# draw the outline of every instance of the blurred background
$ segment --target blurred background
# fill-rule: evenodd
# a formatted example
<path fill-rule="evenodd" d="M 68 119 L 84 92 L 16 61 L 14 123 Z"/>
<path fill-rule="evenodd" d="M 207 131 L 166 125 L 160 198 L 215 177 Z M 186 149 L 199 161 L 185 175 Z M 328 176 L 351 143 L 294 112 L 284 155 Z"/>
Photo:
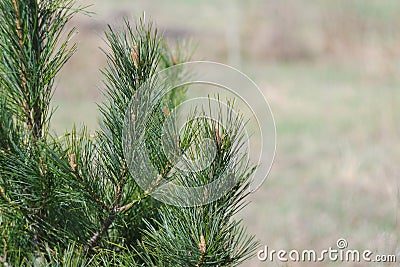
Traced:
<path fill-rule="evenodd" d="M 105 57 L 98 47 L 105 47 L 103 32 L 107 24 L 121 25 L 123 17 L 135 19 L 145 11 L 147 19 L 152 19 L 170 42 L 187 40 L 195 50 L 193 59 L 217 61 L 237 67 L 256 82 L 267 98 L 275 116 L 277 131 L 277 152 L 274 165 L 266 182 L 250 198 L 251 204 L 239 214 L 249 233 L 254 234 L 262 244 L 276 250 L 309 249 L 320 250 L 335 247 L 338 238 L 346 238 L 350 249 L 368 249 L 376 253 L 395 254 L 400 253 L 400 207 L 400 141 L 400 1 L 396 0 L 284 0 L 280 1 L 270 0 L 172 0 L 168 1 L 154 0 L 77 0 L 82 5 L 92 4 L 89 10 L 96 12 L 91 17 L 80 15 L 75 17 L 71 24 L 76 26 L 79 32 L 75 39 L 79 44 L 78 51 L 65 67 L 58 79 L 53 103 L 58 107 L 53 119 L 52 127 L 59 135 L 76 125 L 86 124 L 92 131 L 98 127 L 98 111 L 95 103 L 103 101 L 98 89 L 102 87 L 100 68 L 105 67 Z M 365 266 L 365 263 L 298 263 L 260 262 L 255 258 L 243 266 Z"/>

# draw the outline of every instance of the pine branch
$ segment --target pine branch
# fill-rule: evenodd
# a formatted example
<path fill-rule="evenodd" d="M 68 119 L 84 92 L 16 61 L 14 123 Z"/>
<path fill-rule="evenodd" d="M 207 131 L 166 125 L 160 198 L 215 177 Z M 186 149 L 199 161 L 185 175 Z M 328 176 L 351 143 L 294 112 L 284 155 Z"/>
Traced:
<path fill-rule="evenodd" d="M 1 164 L 0 183 L 1 194 L 0 201 L 2 216 L 4 205 L 11 209 L 10 213 L 14 212 L 14 218 L 7 216 L 7 224 L 12 225 L 25 225 L 20 234 L 12 238 L 12 243 L 18 247 L 18 242 L 24 242 L 22 249 L 24 254 L 33 249 L 36 253 L 44 247 L 44 242 L 64 238 L 58 235 L 63 231 L 54 234 L 57 223 L 52 216 L 56 213 L 51 210 L 54 199 L 53 187 L 55 178 L 60 175 L 61 166 L 53 169 L 49 168 L 49 163 L 55 163 L 47 158 L 58 159 L 47 139 L 47 130 L 50 111 L 50 102 L 53 90 L 53 83 L 56 75 L 75 50 L 75 45 L 68 45 L 74 30 L 68 33 L 65 40 L 61 34 L 66 23 L 81 9 L 72 9 L 73 1 L 67 0 L 42 0 L 6 0 L 0 2 L 0 48 L 2 52 L 0 58 L 0 75 L 1 98 L 2 102 L 5 106 L 1 119 L 2 143 L 0 159 Z M 34 244 L 32 248 L 28 243 Z"/>
<path fill-rule="evenodd" d="M 253 172 L 241 150 L 244 140 L 241 118 L 237 118 L 228 112 L 223 130 L 212 120 L 204 118 L 217 116 L 219 121 L 223 115 L 195 111 L 189 116 L 182 135 L 172 140 L 179 155 L 188 156 L 179 163 L 189 170 L 195 169 L 193 159 L 204 151 L 196 142 L 205 138 L 215 143 L 216 157 L 207 168 L 191 172 L 175 170 L 172 163 L 162 151 L 162 127 L 172 111 L 185 97 L 186 87 L 176 88 L 156 103 L 146 102 L 147 96 L 153 92 L 142 85 L 152 79 L 158 70 L 184 62 L 187 58 L 180 48 L 173 53 L 151 23 L 147 23 L 141 18 L 134 28 L 126 20 L 123 31 L 117 31 L 110 27 L 106 34 L 109 47 L 106 53 L 108 67 L 103 71 L 105 102 L 99 106 L 101 117 L 101 127 L 92 138 L 84 128 L 80 133 L 76 129 L 57 139 L 49 134 L 50 104 L 55 76 L 75 50 L 75 45 L 69 45 L 74 29 L 63 38 L 62 32 L 65 25 L 79 9 L 74 9 L 72 0 L 5 0 L 0 3 L 0 125 L 0 220 L 3 254 L 0 258 L 2 264 L 45 266 L 163 266 L 236 266 L 254 252 L 255 242 L 232 217 L 244 206 L 249 176 Z M 224 196 L 209 204 L 208 197 L 228 184 L 224 182 L 216 187 L 192 196 L 176 196 L 180 198 L 194 197 L 207 204 L 203 206 L 182 208 L 164 205 L 150 197 L 166 178 L 178 185 L 189 187 L 201 186 L 217 180 L 227 172 L 237 184 Z M 139 140 L 155 171 L 145 189 L 139 188 L 136 178 L 145 179 L 149 176 L 142 167 L 137 173 L 128 171 L 133 159 L 124 154 L 123 140 L 124 120 L 127 110 L 138 117 L 144 106 L 152 106 L 148 120 L 138 123 L 144 130 Z M 175 72 L 167 80 L 179 79 L 182 73 Z M 131 110 L 131 103 L 137 104 L 137 109 Z"/>
<path fill-rule="evenodd" d="M 214 202 L 201 206 L 188 208 L 169 206 L 164 206 L 160 209 L 161 221 L 148 221 L 141 247 L 144 252 L 149 254 L 151 259 L 144 262 L 149 266 L 157 262 L 159 266 L 236 266 L 251 256 L 257 246 L 253 237 L 246 235 L 242 227 L 233 218 L 234 214 L 245 205 L 244 199 L 249 194 L 248 187 L 249 178 L 255 169 L 248 165 L 246 153 L 240 152 L 241 147 L 246 140 L 244 138 L 242 118 L 228 111 L 233 109 L 233 104 L 228 102 L 227 112 L 223 112 L 221 106 L 218 114 L 214 114 L 210 111 L 201 113 L 195 112 L 187 118 L 188 123 L 184 129 L 180 141 L 180 147 L 192 158 L 196 155 L 200 155 L 201 145 L 193 143 L 197 140 L 208 139 L 213 140 L 217 151 L 214 161 L 206 168 L 199 171 L 193 171 L 190 176 L 184 172 L 174 171 L 174 183 L 189 187 L 195 187 L 211 183 L 217 179 L 224 178 L 223 174 L 227 171 L 235 178 L 225 177 L 227 179 L 234 179 L 233 188 Z M 211 188 L 212 192 L 206 190 L 203 195 L 194 195 L 186 196 L 202 199 L 207 203 L 208 194 L 219 191 L 215 188 Z M 206 118 L 214 118 L 225 125 L 225 129 L 220 129 L 214 120 Z M 183 163 L 185 167 L 196 169 L 191 160 Z M 226 186 L 225 182 L 218 182 L 222 186 Z M 186 148 L 194 149 L 189 152 Z M 193 118 L 198 118 L 196 123 Z M 222 114 L 227 114 L 225 118 Z"/>
<path fill-rule="evenodd" d="M 75 14 L 82 10 L 72 8 L 74 2 L 70 0 L 43 1 L 33 0 L 5 0 L 0 3 L 0 33 L 2 37 L 0 48 L 4 51 L 0 69 L 5 73 L 0 78 L 0 82 L 4 88 L 16 117 L 25 123 L 31 132 L 32 140 L 42 139 L 49 119 L 49 107 L 53 89 L 54 78 L 61 68 L 72 55 L 76 49 L 75 45 L 68 45 L 74 31 L 73 29 L 68 33 L 66 39 L 62 41 L 61 34 L 65 25 Z"/>
<path fill-rule="evenodd" d="M 13 0 L 13 6 L 16 14 L 15 19 L 17 34 L 18 38 L 18 42 L 21 48 L 24 47 L 23 34 L 23 30 L 21 26 L 20 18 L 21 16 L 20 14 L 18 0 Z M 27 118 L 27 123 L 28 127 L 32 132 L 32 138 L 36 140 L 38 132 L 34 131 L 33 130 L 33 123 L 30 114 L 30 110 L 31 110 L 28 103 L 25 98 L 23 102 L 23 106 L 26 118 Z M 25 66 L 22 62 L 21 64 L 21 82 L 25 95 L 26 93 L 26 98 L 29 99 L 29 92 L 27 87 L 25 73 L 26 73 Z M 22 60 L 23 56 L 23 55 L 22 51 L 18 51 L 19 56 Z"/>
<path fill-rule="evenodd" d="M 128 21 L 125 21 L 125 32 L 122 34 L 117 33 L 110 27 L 106 35 L 112 53 L 105 52 L 108 59 L 108 68 L 102 72 L 107 80 L 106 86 L 107 90 L 105 93 L 110 102 L 104 104 L 100 109 L 103 115 L 103 121 L 102 130 L 98 135 L 100 140 L 99 153 L 102 162 L 107 163 L 105 167 L 103 165 L 105 178 L 115 185 L 115 190 L 111 207 L 105 219 L 97 232 L 88 239 L 83 251 L 90 251 L 94 245 L 100 241 L 105 232 L 109 230 L 118 215 L 130 209 L 131 207 L 147 197 L 148 193 L 142 194 L 138 198 L 126 203 L 129 199 L 125 198 L 126 193 L 124 189 L 128 182 L 130 186 L 138 187 L 133 184 L 133 178 L 129 175 L 123 153 L 122 142 L 122 130 L 124 126 L 123 118 L 128 107 L 129 103 L 135 92 L 140 85 L 155 72 L 159 59 L 159 38 L 156 31 L 153 31 L 151 24 L 147 26 L 142 20 L 137 24 L 136 31 L 133 30 Z"/>

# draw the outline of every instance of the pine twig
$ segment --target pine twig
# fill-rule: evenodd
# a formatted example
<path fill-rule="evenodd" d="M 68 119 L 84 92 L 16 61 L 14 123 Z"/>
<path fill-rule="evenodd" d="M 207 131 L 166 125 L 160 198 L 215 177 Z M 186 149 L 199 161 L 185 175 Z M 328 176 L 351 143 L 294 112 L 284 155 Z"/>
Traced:
<path fill-rule="evenodd" d="M 123 172 L 125 175 L 117 189 L 116 198 L 111 212 L 108 217 L 104 222 L 99 231 L 94 234 L 87 242 L 84 248 L 85 254 L 100 240 L 102 236 L 109 228 L 118 214 L 126 211 L 136 204 L 147 197 L 157 186 L 162 180 L 162 175 L 158 175 L 157 179 L 153 185 L 147 190 L 137 199 L 123 206 L 118 208 L 121 199 L 122 193 L 122 189 L 123 185 L 121 186 L 125 181 L 126 177 L 126 166 L 123 167 Z"/>
<path fill-rule="evenodd" d="M 114 202 L 109 215 L 102 225 L 99 231 L 94 234 L 87 242 L 87 243 L 84 248 L 84 252 L 86 253 L 100 240 L 103 235 L 109 228 L 113 222 L 115 218 L 118 213 L 118 207 L 120 203 L 122 196 L 123 187 L 125 184 L 127 172 L 125 163 L 122 168 L 121 176 L 121 180 L 118 185 L 116 193 Z"/>
<path fill-rule="evenodd" d="M 33 139 L 36 139 L 36 134 L 33 130 L 34 127 L 32 119 L 30 113 L 30 106 L 28 102 L 27 103 L 27 99 L 29 99 L 29 91 L 27 87 L 27 81 L 25 75 L 26 71 L 25 66 L 21 61 L 21 83 L 25 94 L 25 98 L 23 102 L 23 108 L 27 121 L 27 125 L 32 134 Z M 15 21 L 17 29 L 17 33 L 19 45 L 20 45 L 20 49 L 23 49 L 24 45 L 23 30 L 21 25 L 20 16 L 20 12 L 18 2 L 18 0 L 13 0 L 13 6 L 15 10 L 16 14 Z M 19 56 L 22 60 L 23 54 L 21 50 L 18 51 Z"/>
<path fill-rule="evenodd" d="M 139 202 L 143 199 L 147 197 L 158 185 L 162 180 L 162 175 L 158 175 L 157 179 L 150 189 L 146 190 L 143 194 L 143 195 L 139 197 L 139 198 L 135 200 L 130 203 L 123 206 L 118 209 L 118 212 L 123 212 L 129 209 L 134 205 Z"/>

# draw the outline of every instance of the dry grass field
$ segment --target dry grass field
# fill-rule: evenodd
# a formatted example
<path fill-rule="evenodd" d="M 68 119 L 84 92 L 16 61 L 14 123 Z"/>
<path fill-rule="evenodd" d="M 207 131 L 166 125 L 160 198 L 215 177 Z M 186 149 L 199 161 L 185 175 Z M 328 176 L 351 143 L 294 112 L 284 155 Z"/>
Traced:
<path fill-rule="evenodd" d="M 263 91 L 270 104 L 275 116 L 277 131 L 277 153 L 273 169 L 263 186 L 251 196 L 251 204 L 239 214 L 250 232 L 271 249 L 311 249 L 320 250 L 335 246 L 338 238 L 346 238 L 351 249 L 368 249 L 376 253 L 397 254 L 400 262 L 400 87 L 400 2 L 396 0 L 318 0 L 314 1 L 298 0 L 251 0 L 245 1 L 177 0 L 165 1 L 79 0 L 83 4 L 94 4 L 89 9 L 96 13 L 90 17 L 79 15 L 72 23 L 80 30 L 76 38 L 80 48 L 59 77 L 54 103 L 58 108 L 53 119 L 53 128 L 59 135 L 76 124 L 86 124 L 91 129 L 96 129 L 98 121 L 96 103 L 102 99 L 98 88 L 102 86 L 99 69 L 105 65 L 105 57 L 97 47 L 105 47 L 102 33 L 107 24 L 120 25 L 123 17 L 134 18 L 146 11 L 146 17 L 153 20 L 169 40 L 190 40 L 196 48 L 194 58 L 223 62 L 237 67 L 251 77 Z M 366 266 L 366 263 L 299 263 L 261 262 L 254 258 L 244 266 Z M 381 266 L 375 263 L 367 266 Z"/>

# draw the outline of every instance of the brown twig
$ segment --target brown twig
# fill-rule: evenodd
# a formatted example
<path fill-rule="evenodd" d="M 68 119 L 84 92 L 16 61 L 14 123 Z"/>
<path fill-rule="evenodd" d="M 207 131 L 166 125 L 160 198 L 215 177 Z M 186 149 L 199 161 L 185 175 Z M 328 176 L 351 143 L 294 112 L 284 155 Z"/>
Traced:
<path fill-rule="evenodd" d="M 118 206 L 119 206 L 122 195 L 123 187 L 125 183 L 127 172 L 125 163 L 122 167 L 121 176 L 121 180 L 118 184 L 114 202 L 109 215 L 102 225 L 99 231 L 94 234 L 87 242 L 87 243 L 84 248 L 84 251 L 87 252 L 100 240 L 102 236 L 109 228 L 113 222 L 118 212 Z"/>
<path fill-rule="evenodd" d="M 87 243 L 84 248 L 84 251 L 87 252 L 95 245 L 105 232 L 106 232 L 113 222 L 116 216 L 114 212 L 113 213 L 109 215 L 109 216 L 105 221 L 102 226 L 100 230 L 91 237 L 87 242 Z"/>
<path fill-rule="evenodd" d="M 134 205 L 138 203 L 143 199 L 147 197 L 155 188 L 162 180 L 162 175 L 158 175 L 157 179 L 150 189 L 146 190 L 143 194 L 142 196 L 141 196 L 137 199 L 119 208 L 118 208 L 117 212 L 123 212 L 129 209 Z"/>
<path fill-rule="evenodd" d="M 125 182 L 127 172 L 126 170 L 126 166 L 123 166 L 123 170 L 124 176 L 117 188 L 116 197 L 111 212 L 107 218 L 102 225 L 99 231 L 94 234 L 87 242 L 84 248 L 84 251 L 87 252 L 100 240 L 102 236 L 109 228 L 118 214 L 126 211 L 130 209 L 134 205 L 138 203 L 143 199 L 147 197 L 156 187 L 162 180 L 162 175 L 158 175 L 157 179 L 153 185 L 147 190 L 137 199 L 123 206 L 118 208 L 122 195 L 122 189 Z"/>

